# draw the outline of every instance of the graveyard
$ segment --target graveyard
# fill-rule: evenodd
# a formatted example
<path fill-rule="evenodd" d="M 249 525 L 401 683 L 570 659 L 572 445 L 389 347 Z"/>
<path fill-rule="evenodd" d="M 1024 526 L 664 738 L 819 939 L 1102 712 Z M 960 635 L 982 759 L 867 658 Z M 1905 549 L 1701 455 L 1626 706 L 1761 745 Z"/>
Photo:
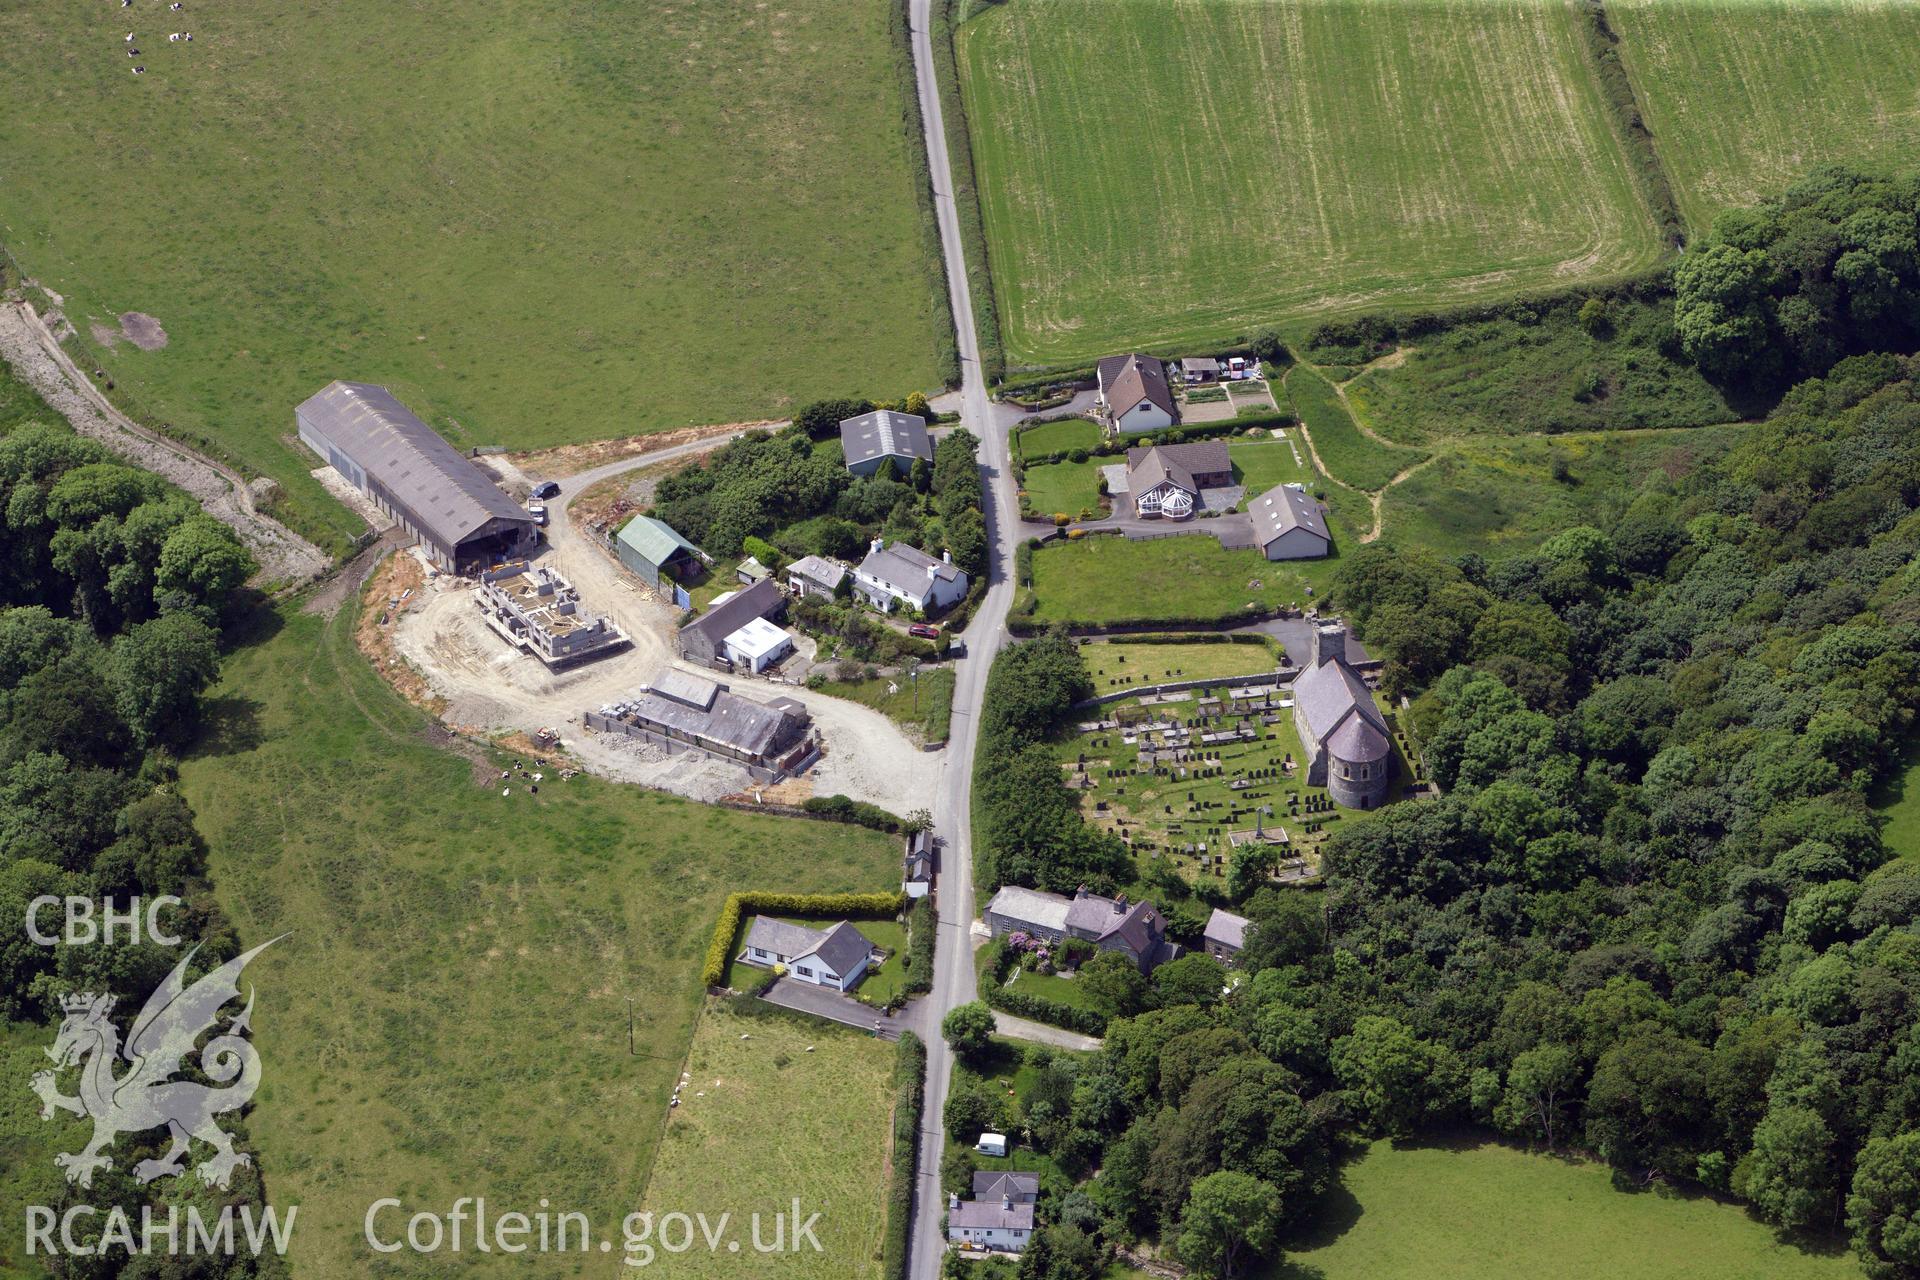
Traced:
<path fill-rule="evenodd" d="M 1121 836 L 1134 848 L 1143 877 L 1156 860 L 1167 859 L 1182 878 L 1224 877 L 1234 848 L 1256 841 L 1275 845 L 1281 882 L 1308 883 L 1321 874 L 1318 845 L 1342 823 L 1367 820 L 1367 813 L 1335 807 L 1324 788 L 1305 785 L 1302 749 L 1293 724 L 1291 690 L 1266 675 L 1202 688 L 1153 693 L 1093 708 L 1058 747 L 1064 781 L 1079 794 L 1087 821 Z M 1398 800 L 1416 783 L 1396 711 L 1380 703 L 1394 732 L 1396 779 L 1391 794 Z"/>

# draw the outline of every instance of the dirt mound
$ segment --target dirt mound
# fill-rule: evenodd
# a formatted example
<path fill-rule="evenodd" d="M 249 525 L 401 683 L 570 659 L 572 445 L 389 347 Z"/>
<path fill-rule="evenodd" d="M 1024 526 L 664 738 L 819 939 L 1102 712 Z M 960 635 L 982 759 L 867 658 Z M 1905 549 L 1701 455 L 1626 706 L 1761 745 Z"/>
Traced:
<path fill-rule="evenodd" d="M 143 313 L 130 311 L 119 315 L 121 330 L 128 341 L 143 351 L 157 351 L 168 345 L 168 336 L 158 320 Z"/>

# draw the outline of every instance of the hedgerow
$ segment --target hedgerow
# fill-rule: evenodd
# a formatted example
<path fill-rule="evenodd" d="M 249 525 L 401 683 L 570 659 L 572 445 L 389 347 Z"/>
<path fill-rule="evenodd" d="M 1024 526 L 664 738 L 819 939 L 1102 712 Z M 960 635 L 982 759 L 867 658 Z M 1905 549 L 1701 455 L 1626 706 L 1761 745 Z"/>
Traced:
<path fill-rule="evenodd" d="M 903 905 L 904 895 L 899 892 L 881 892 L 826 894 L 805 894 L 762 891 L 742 891 L 730 895 L 724 903 L 707 951 L 702 972 L 703 983 L 710 988 L 720 986 L 743 916 L 748 913 L 773 913 L 808 917 L 881 918 L 896 915 Z"/>

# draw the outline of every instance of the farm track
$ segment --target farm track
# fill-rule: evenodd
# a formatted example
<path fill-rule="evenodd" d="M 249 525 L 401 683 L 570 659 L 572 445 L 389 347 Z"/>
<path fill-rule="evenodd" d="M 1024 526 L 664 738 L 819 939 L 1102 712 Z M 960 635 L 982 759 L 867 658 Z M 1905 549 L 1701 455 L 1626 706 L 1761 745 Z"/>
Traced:
<path fill-rule="evenodd" d="M 42 317 L 25 301 L 0 305 L 0 352 L 22 380 L 69 421 L 77 432 L 100 442 L 135 465 L 158 474 L 191 495 L 211 515 L 233 528 L 259 565 L 257 580 L 293 586 L 325 574 L 332 562 L 324 552 L 259 509 L 246 479 L 232 468 L 137 423 L 120 411 L 73 361 Z"/>

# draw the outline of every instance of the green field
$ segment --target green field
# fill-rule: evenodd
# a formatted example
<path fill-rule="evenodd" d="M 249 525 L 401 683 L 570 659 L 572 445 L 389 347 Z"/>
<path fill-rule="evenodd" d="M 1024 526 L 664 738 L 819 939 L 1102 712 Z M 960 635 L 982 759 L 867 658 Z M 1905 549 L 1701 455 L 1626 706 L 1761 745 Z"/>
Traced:
<path fill-rule="evenodd" d="M 710 1252 L 696 1230 L 694 1248 L 682 1254 L 654 1253 L 662 1274 L 704 1280 L 779 1276 L 805 1280 L 878 1280 L 886 1208 L 884 1171 L 889 1161 L 895 1046 L 886 1041 L 793 1015 L 746 1016 L 715 1000 L 703 1012 L 687 1056 L 688 1079 L 662 1138 L 641 1208 L 659 1219 L 671 1213 L 731 1215 L 727 1234 L 740 1247 Z M 752 1248 L 752 1214 L 761 1215 L 761 1241 L 772 1241 L 775 1213 L 789 1213 L 795 1196 L 802 1202 L 801 1218 L 819 1212 L 815 1233 L 822 1249 L 764 1253 Z M 629 1252 L 627 1274 L 647 1274 L 639 1255 Z"/>
<path fill-rule="evenodd" d="M 1454 302 L 1642 270 L 1660 257 L 1658 232 L 1612 128 L 1575 6 L 1527 0 L 1446 0 L 1389 6 L 1345 0 L 1016 0 L 989 8 L 959 30 L 966 105 L 1009 360 L 1060 365 L 1144 343 L 1205 343 L 1270 323 L 1396 305 Z"/>
<path fill-rule="evenodd" d="M 406 1253 L 376 1261 L 361 1239 L 361 1216 L 376 1197 L 401 1195 L 412 1210 L 482 1193 L 502 1209 L 530 1207 L 542 1196 L 610 1223 L 636 1206 L 700 1003 L 699 962 L 725 894 L 744 887 L 825 892 L 890 888 L 898 882 L 898 841 L 852 826 L 756 816 L 583 777 L 502 798 L 492 764 L 434 744 L 446 735 L 390 691 L 351 642 L 351 608 L 329 620 L 292 609 L 265 619 L 264 635 L 229 659 L 212 697 L 208 738 L 182 769 L 183 789 L 209 842 L 218 897 L 244 940 L 292 934 L 249 968 L 260 989 L 253 1030 L 267 1073 L 248 1120 L 272 1201 L 301 1205 L 292 1259 L 297 1274 L 439 1274 L 445 1261 Z M 549 1259 L 554 1275 L 604 1267 Z M 628 1056 L 629 997 L 636 1020 L 636 1056 Z M 489 1270 L 469 1256 L 463 1270 Z"/>
<path fill-rule="evenodd" d="M 1461 324 L 1421 338 L 1387 363 L 1377 365 L 1344 387 L 1352 410 L 1375 434 L 1400 444 L 1422 446 L 1452 437 L 1631 428 L 1699 426 L 1754 416 L 1734 406 L 1692 366 L 1659 350 L 1658 335 L 1671 329 L 1672 304 L 1613 301 L 1608 308 L 1609 323 L 1599 336 L 1587 333 L 1578 322 L 1576 302 L 1550 308 L 1529 323 L 1503 318 Z"/>
<path fill-rule="evenodd" d="M 298 522 L 335 542 L 361 527 L 305 474 L 317 462 L 292 442 L 294 405 L 335 376 L 383 382 L 456 443 L 532 447 L 700 423 L 764 418 L 823 395 L 899 394 L 934 384 L 947 298 L 932 280 L 886 0 L 819 0 L 803 5 L 668 4 L 653 0 L 582 6 L 556 0 L 467 8 L 341 0 L 325 6 L 219 5 L 197 15 L 192 45 L 167 43 L 164 4 L 0 6 L 0 80 L 23 87 L 0 113 L 0 244 L 65 301 L 86 361 L 106 369 L 124 406 L 199 438 L 284 485 Z M 171 339 L 161 351 L 96 346 L 90 328 L 130 310 L 156 316 Z M 122 35 L 135 30 L 148 73 L 132 77 Z"/>
<path fill-rule="evenodd" d="M 1033 590 L 1038 602 L 1035 617 L 1042 622 L 1097 623 L 1148 621 L 1209 620 L 1248 608 L 1269 609 L 1308 600 L 1307 586 L 1323 596 L 1338 566 L 1342 531 L 1335 526 L 1336 553 L 1325 560 L 1269 562 L 1256 550 L 1226 550 L 1213 538 L 1202 533 L 1140 541 L 1104 536 L 1052 543 L 1033 552 Z"/>
<path fill-rule="evenodd" d="M 1490 558 L 1525 551 L 1572 525 L 1609 526 L 1647 483 L 1663 488 L 1731 446 L 1744 428 L 1729 426 L 1640 433 L 1593 433 L 1560 437 L 1460 440 L 1439 451 L 1434 462 L 1384 493 L 1382 516 L 1384 538 L 1399 545 L 1424 547 L 1446 557 L 1474 551 Z M 1554 478 L 1556 457 L 1566 469 L 1566 479 Z"/>
<path fill-rule="evenodd" d="M 1102 433 L 1099 425 L 1086 418 L 1072 418 L 1023 428 L 1014 433 L 1019 453 L 1022 457 L 1035 457 L 1080 448 L 1091 450 L 1100 443 Z"/>
<path fill-rule="evenodd" d="M 1897 772 L 1873 797 L 1876 810 L 1885 820 L 1882 837 L 1888 849 L 1904 857 L 1920 860 L 1920 733 L 1908 739 L 1903 749 Z"/>
<path fill-rule="evenodd" d="M 1228 445 L 1236 480 L 1246 491 L 1241 507 L 1275 486 L 1284 483 L 1300 483 L 1312 490 L 1319 482 L 1306 448 L 1295 430 L 1290 438 L 1235 443 Z"/>
<path fill-rule="evenodd" d="M 1611 0 L 1607 7 L 1619 46 L 1684 215 L 1696 231 L 1704 230 L 1717 212 L 1777 193 L 1820 164 L 1843 162 L 1895 170 L 1920 160 L 1920 7 L 1903 0 L 1705 0 Z"/>
<path fill-rule="evenodd" d="M 1296 366 L 1287 377 L 1287 390 L 1311 440 L 1313 453 L 1332 479 L 1358 490 L 1376 491 L 1387 487 L 1397 476 L 1427 459 L 1424 451 L 1368 438 L 1356 423 L 1336 389 L 1310 367 Z"/>
<path fill-rule="evenodd" d="M 1286 1260 L 1264 1273 L 1265 1280 L 1564 1280 L 1858 1280 L 1860 1269 L 1846 1253 L 1812 1254 L 1780 1242 L 1773 1231 L 1740 1209 L 1705 1197 L 1662 1192 L 1630 1194 L 1615 1190 L 1605 1166 L 1534 1155 L 1495 1144 L 1396 1148 L 1384 1141 L 1342 1171 L 1343 1191 L 1313 1237 L 1286 1245 Z"/>
<path fill-rule="evenodd" d="M 1218 643 L 1189 644 L 1098 642 L 1084 645 L 1080 650 L 1097 693 L 1107 693 L 1126 686 L 1172 680 L 1221 678 L 1271 672 L 1280 659 L 1272 647 L 1262 644 Z"/>
<path fill-rule="evenodd" d="M 1084 509 L 1098 517 L 1101 513 L 1099 484 L 1102 466 L 1125 461 L 1119 457 L 1096 457 L 1080 463 L 1069 461 L 1026 467 L 1022 484 L 1025 507 L 1045 519 L 1060 513 L 1077 518 Z"/>

